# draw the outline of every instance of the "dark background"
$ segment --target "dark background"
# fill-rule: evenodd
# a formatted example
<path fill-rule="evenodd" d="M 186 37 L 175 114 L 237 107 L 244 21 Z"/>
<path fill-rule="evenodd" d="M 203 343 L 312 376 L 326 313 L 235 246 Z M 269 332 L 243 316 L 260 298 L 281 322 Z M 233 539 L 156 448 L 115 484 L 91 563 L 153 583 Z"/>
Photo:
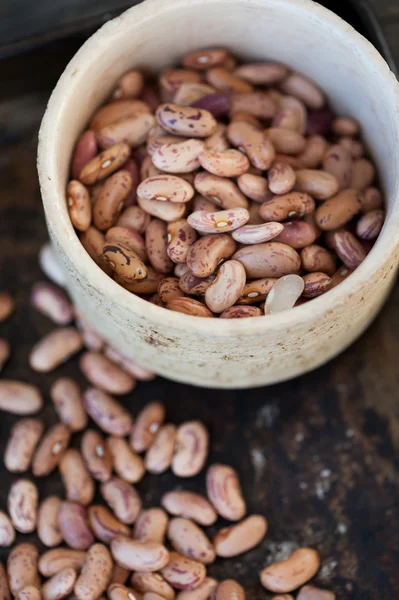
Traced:
<path fill-rule="evenodd" d="M 218 578 L 234 576 L 245 586 L 250 600 L 269 597 L 258 583 L 257 572 L 267 563 L 283 556 L 298 545 L 313 545 L 321 552 L 322 566 L 316 582 L 337 592 L 337 598 L 392 600 L 399 597 L 399 483 L 398 460 L 399 438 L 399 311 L 399 289 L 397 285 L 384 309 L 365 335 L 340 357 L 312 373 L 287 383 L 260 389 L 239 392 L 203 390 L 169 382 L 159 378 L 150 383 L 140 384 L 135 392 L 124 400 L 134 413 L 148 400 L 164 400 L 172 423 L 199 417 L 209 426 L 212 439 L 211 461 L 226 461 L 238 469 L 250 511 L 264 514 L 269 519 L 269 531 L 261 546 L 241 557 L 217 562 L 209 571 Z M 52 374 L 44 376 L 30 371 L 27 360 L 32 345 L 53 326 L 28 305 L 31 285 L 43 277 L 37 265 L 37 253 L 46 236 L 35 166 L 37 131 L 50 91 L 67 62 L 86 36 L 81 30 L 99 23 L 111 4 L 114 12 L 126 2 L 58 0 L 54 3 L 13 0 L 0 7 L 0 90 L 0 289 L 11 289 L 17 300 L 18 312 L 0 328 L 0 335 L 8 338 L 13 346 L 13 356 L 3 376 L 30 381 L 40 386 L 48 401 L 51 383 L 59 376 L 74 375 L 84 385 L 75 359 Z M 147 506 L 157 505 L 163 491 L 178 485 L 201 490 L 205 487 L 203 475 L 189 481 L 178 480 L 168 473 L 159 477 L 148 476 L 138 485 Z M 399 64 L 399 3 L 395 0 L 372 0 L 384 33 Z M 17 418 L 3 413 L 0 420 L 0 453 L 4 451 L 10 428 Z M 64 490 L 57 475 L 44 479 L 40 489 L 41 497 Z M 1 465 L 0 508 L 5 509 L 8 487 L 14 479 Z M 42 415 L 47 425 L 56 420 L 51 402 L 47 403 Z M 8 551 L 2 549 L 0 556 L 5 559 Z M 49 38 L 54 38 L 50 45 L 42 45 Z"/>

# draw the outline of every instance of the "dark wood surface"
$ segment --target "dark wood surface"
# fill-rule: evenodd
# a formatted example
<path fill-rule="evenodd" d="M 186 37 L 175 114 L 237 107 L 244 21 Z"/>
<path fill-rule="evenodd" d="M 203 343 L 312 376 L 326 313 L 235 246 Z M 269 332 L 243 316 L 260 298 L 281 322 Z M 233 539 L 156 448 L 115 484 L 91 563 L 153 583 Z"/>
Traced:
<path fill-rule="evenodd" d="M 335 591 L 338 599 L 391 600 L 399 597 L 399 460 L 399 372 L 397 366 L 399 347 L 399 289 L 397 285 L 381 313 L 367 332 L 350 349 L 330 363 L 310 374 L 283 384 L 250 391 L 218 391 L 197 389 L 160 379 L 139 385 L 136 391 L 123 400 L 135 413 L 147 401 L 158 398 L 166 403 L 169 421 L 178 422 L 199 417 L 208 424 L 212 439 L 212 450 L 209 461 L 225 461 L 238 469 L 250 512 L 263 513 L 269 520 L 269 532 L 260 547 L 237 559 L 219 561 L 208 571 L 218 577 L 235 577 L 245 586 L 250 600 L 269 597 L 258 583 L 257 572 L 267 563 L 284 555 L 298 545 L 314 545 L 321 553 L 322 567 L 316 579 L 320 585 Z M 37 129 L 50 90 L 68 59 L 82 41 L 74 38 L 1 63 L 2 101 L 0 106 L 0 288 L 10 289 L 16 297 L 18 310 L 8 322 L 0 327 L 0 335 L 8 338 L 13 346 L 13 356 L 2 376 L 30 381 L 40 386 L 47 401 L 42 415 L 47 425 L 56 419 L 49 397 L 50 385 L 60 375 L 74 376 L 85 386 L 75 359 L 49 375 L 34 374 L 27 365 L 28 354 L 33 344 L 53 326 L 29 306 L 31 284 L 43 278 L 37 263 L 37 253 L 46 236 L 35 167 Z M 148 476 L 138 485 L 147 506 L 157 505 L 163 491 L 176 486 L 203 490 L 204 475 L 188 481 L 178 480 L 168 473 L 159 477 Z M 399 9 L 395 0 L 374 0 L 385 32 L 399 62 Z M 4 451 L 10 427 L 18 418 L 2 413 L 0 419 L 0 453 Z M 63 491 L 58 475 L 44 479 L 40 487 L 41 497 Z M 8 487 L 14 479 L 1 465 L 0 509 L 5 509 Z M 5 559 L 8 551 L 2 549 L 0 556 Z"/>

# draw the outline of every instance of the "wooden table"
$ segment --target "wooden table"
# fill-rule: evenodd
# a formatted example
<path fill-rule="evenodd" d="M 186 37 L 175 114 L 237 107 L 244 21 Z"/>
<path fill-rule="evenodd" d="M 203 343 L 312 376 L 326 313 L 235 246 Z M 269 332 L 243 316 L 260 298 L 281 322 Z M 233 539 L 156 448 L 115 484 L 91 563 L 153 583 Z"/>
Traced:
<path fill-rule="evenodd" d="M 209 571 L 217 577 L 235 577 L 247 588 L 249 600 L 268 597 L 258 582 L 257 571 L 267 563 L 284 555 L 299 544 L 317 547 L 322 557 L 322 567 L 317 577 L 317 583 L 336 592 L 338 598 L 392 600 L 399 594 L 399 484 L 398 461 L 399 439 L 399 371 L 397 367 L 399 348 L 399 290 L 397 286 L 374 324 L 349 350 L 325 366 L 305 376 L 286 383 L 252 391 L 218 391 L 197 389 L 158 378 L 153 382 L 140 385 L 124 402 L 135 412 L 147 401 L 157 398 L 166 403 L 169 420 L 177 423 L 189 419 L 202 418 L 209 427 L 212 438 L 212 451 L 209 461 L 224 461 L 238 468 L 250 511 L 267 515 L 270 530 L 260 547 L 239 558 L 217 562 Z M 47 401 L 43 414 L 46 425 L 55 421 L 55 414 L 49 399 L 49 387 L 58 376 L 67 375 L 75 377 L 84 385 L 75 359 L 48 376 L 32 373 L 27 364 L 30 347 L 53 326 L 29 306 L 31 284 L 43 278 L 37 263 L 38 250 L 47 237 L 40 200 L 35 164 L 38 126 L 50 91 L 68 59 L 80 44 L 82 39 L 71 38 L 25 56 L 14 57 L 0 63 L 3 99 L 0 109 L 0 287 L 10 289 L 17 297 L 18 311 L 0 330 L 13 344 L 13 356 L 4 373 L 6 377 L 30 381 L 40 386 Z M 146 505 L 157 505 L 163 491 L 175 486 L 204 490 L 203 474 L 192 481 L 179 481 L 168 473 L 158 477 L 146 476 L 139 487 Z M 399 62 L 399 6 L 395 0 L 373 1 L 395 55 Z M 10 427 L 17 419 L 2 412 L 0 423 L 0 452 L 4 451 Z M 55 475 L 42 481 L 41 496 L 63 491 L 59 477 Z M 15 478 L 1 468 L 0 508 L 5 509 L 8 487 Z M 8 551 L 3 550 L 0 554 L 4 560 Z"/>

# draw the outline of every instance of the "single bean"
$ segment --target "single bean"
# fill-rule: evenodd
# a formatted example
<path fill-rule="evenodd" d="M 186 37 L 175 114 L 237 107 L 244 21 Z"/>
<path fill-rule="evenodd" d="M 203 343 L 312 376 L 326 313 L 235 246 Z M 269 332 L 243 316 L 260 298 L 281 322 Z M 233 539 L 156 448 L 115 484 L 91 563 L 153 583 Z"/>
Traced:
<path fill-rule="evenodd" d="M 135 452 L 143 452 L 148 449 L 165 418 L 165 407 L 161 402 L 155 401 L 146 405 L 137 416 L 132 431 L 131 430 L 130 444 Z"/>
<path fill-rule="evenodd" d="M 167 565 L 169 558 L 169 551 L 161 544 L 153 542 L 143 542 L 134 540 L 121 536 L 117 536 L 111 542 L 111 549 L 112 555 L 116 562 L 127 569 L 143 572 L 151 572 L 158 571 Z"/>
<path fill-rule="evenodd" d="M 37 519 L 38 489 L 33 482 L 26 479 L 19 479 L 11 485 L 8 496 L 8 510 L 12 523 L 16 530 L 22 533 L 31 533 L 36 529 Z"/>
<path fill-rule="evenodd" d="M 230 208 L 232 209 L 217 212 L 197 211 L 190 214 L 187 220 L 192 227 L 202 233 L 225 232 L 232 231 L 241 227 L 249 220 L 249 212 L 244 208 Z"/>
<path fill-rule="evenodd" d="M 316 244 L 312 244 L 302 249 L 301 253 L 300 253 L 302 265 L 305 271 L 312 272 L 323 272 L 330 276 L 334 274 L 336 270 L 336 261 L 334 255 L 325 248 Z"/>
<path fill-rule="evenodd" d="M 211 600 L 227 600 L 231 599 L 238 600 L 245 600 L 246 598 L 245 592 L 243 588 L 237 581 L 230 579 L 226 579 L 217 585 L 211 597 Z"/>
<path fill-rule="evenodd" d="M 232 236 L 234 240 L 242 244 L 249 245 L 256 244 L 272 240 L 278 236 L 284 229 L 284 225 L 277 222 L 269 222 L 256 225 L 245 225 L 233 231 Z"/>
<path fill-rule="evenodd" d="M 150 107 L 145 102 L 138 100 L 118 100 L 118 101 L 107 104 L 100 108 L 95 114 L 90 123 L 90 130 L 98 130 L 110 124 L 127 118 L 135 115 L 138 113 L 150 113 L 151 111 Z"/>
<path fill-rule="evenodd" d="M 196 101 L 191 104 L 195 108 L 206 110 L 212 114 L 216 118 L 225 118 L 229 114 L 231 107 L 231 98 L 229 93 L 220 91 L 216 92 L 214 89 L 213 92 L 196 100 Z"/>
<path fill-rule="evenodd" d="M 202 303 L 192 298 L 182 297 L 172 299 L 166 306 L 167 309 L 175 312 L 179 312 L 185 314 L 193 316 L 213 318 L 212 312 Z"/>
<path fill-rule="evenodd" d="M 304 135 L 307 129 L 307 123 L 308 117 L 307 110 L 303 102 L 299 99 L 293 96 L 282 96 L 278 102 L 279 109 L 272 123 L 272 127 L 278 127 L 283 129 L 287 129 L 295 131 Z"/>
<path fill-rule="evenodd" d="M 129 412 L 118 402 L 108 394 L 101 390 L 94 388 L 90 388 L 83 393 L 83 400 L 85 408 L 89 415 L 93 420 L 103 431 L 112 435 L 124 436 L 129 434 L 132 427 L 132 418 Z"/>
<path fill-rule="evenodd" d="M 206 577 L 203 581 L 198 587 L 193 590 L 185 590 L 180 592 L 177 597 L 177 600 L 208 600 L 211 596 L 217 585 L 217 581 L 212 578 Z"/>
<path fill-rule="evenodd" d="M 63 266 L 60 262 L 58 257 L 55 252 L 52 244 L 48 242 L 41 247 L 39 254 L 39 265 L 44 274 L 54 283 L 64 288 L 66 284 L 66 278 Z M 0 323 L 2 319 L 1 314 L 2 310 L 1 308 L 3 301 L 1 300 L 2 294 L 0 294 Z"/>
<path fill-rule="evenodd" d="M 40 503 L 38 512 L 37 525 L 37 531 L 39 539 L 45 546 L 52 547 L 60 545 L 63 540 L 63 538 L 58 526 L 58 514 L 61 503 L 61 499 L 57 496 L 49 496 Z"/>
<path fill-rule="evenodd" d="M 339 144 L 336 144 L 329 147 L 324 156 L 323 161 L 323 170 L 329 173 L 335 177 L 339 183 L 341 191 L 349 187 L 350 187 L 352 179 L 352 158 L 348 150 L 343 146 Z"/>
<path fill-rule="evenodd" d="M 307 169 L 301 169 L 296 171 L 296 190 L 308 194 L 317 200 L 324 200 L 333 196 L 338 193 L 340 187 L 339 180 L 331 174 L 321 170 Z"/>
<path fill-rule="evenodd" d="M 146 267 L 147 272 L 147 276 L 143 279 L 137 280 L 139 279 L 133 280 L 128 282 L 117 276 L 114 277 L 116 282 L 123 286 L 127 290 L 136 294 L 152 294 L 157 292 L 160 281 L 164 278 L 164 274 L 158 272 L 150 266 Z"/>
<path fill-rule="evenodd" d="M 50 392 L 51 398 L 54 404 L 55 409 L 62 423 L 68 426 L 70 430 L 74 432 L 82 430 L 86 428 L 88 420 L 87 415 L 84 409 L 82 401 L 80 388 L 76 381 L 70 378 L 58 378 L 52 386 Z"/>
<path fill-rule="evenodd" d="M 315 203 L 312 197 L 306 193 L 295 191 L 288 194 L 273 197 L 273 198 L 262 203 L 259 209 L 259 213 L 263 220 L 268 222 L 273 221 L 281 222 L 289 218 L 298 218 L 313 212 L 315 208 Z"/>
<path fill-rule="evenodd" d="M 114 513 L 118 520 L 129 525 L 135 521 L 141 511 L 142 503 L 139 495 L 133 486 L 119 478 L 113 476 L 109 481 L 103 482 L 100 489 L 101 494 Z"/>
<path fill-rule="evenodd" d="M 135 523 L 133 538 L 138 541 L 143 542 L 151 542 L 161 544 L 163 544 L 168 522 L 168 517 L 163 509 L 159 508 L 151 508 L 141 512 Z"/>
<path fill-rule="evenodd" d="M 178 297 L 182 297 L 184 294 L 179 286 L 179 278 L 175 277 L 167 277 L 161 281 L 159 285 L 158 292 L 162 302 L 166 303 L 172 299 Z"/>
<path fill-rule="evenodd" d="M 175 592 L 173 589 L 164 579 L 159 573 L 149 573 L 142 572 L 138 573 L 134 573 L 131 580 L 135 589 L 142 593 L 150 593 L 148 592 L 156 593 L 166 600 L 173 600 L 175 597 Z"/>
<path fill-rule="evenodd" d="M 180 277 L 179 284 L 180 289 L 185 293 L 191 295 L 204 295 L 206 291 L 209 286 L 215 279 L 216 275 L 211 275 L 205 278 L 196 277 L 189 271 Z"/>
<path fill-rule="evenodd" d="M 157 433 L 152 443 L 148 449 L 146 454 L 145 461 L 146 470 L 151 473 L 156 474 L 162 473 L 168 469 L 172 462 L 173 455 L 175 448 L 176 437 L 177 431 L 174 425 L 167 424 L 161 427 Z"/>
<path fill-rule="evenodd" d="M 167 225 L 165 222 L 158 219 L 153 219 L 148 226 L 146 233 L 146 248 L 149 260 L 152 265 L 158 272 L 165 273 L 169 273 L 173 267 L 173 263 L 169 256 L 167 251 L 168 245 Z"/>
<path fill-rule="evenodd" d="M 198 277 L 207 277 L 213 273 L 222 260 L 230 258 L 236 249 L 236 244 L 230 235 L 223 234 L 210 234 L 202 237 L 190 247 L 187 256 L 187 265 L 192 273 Z"/>
<path fill-rule="evenodd" d="M 289 155 L 298 155 L 303 151 L 306 145 L 305 137 L 296 131 L 280 128 L 267 128 L 264 132 L 267 137 L 271 142 L 276 152 Z"/>
<path fill-rule="evenodd" d="M 125 394 L 131 392 L 135 387 L 136 383 L 133 378 L 116 364 L 111 361 L 101 353 L 91 352 L 87 352 L 80 357 L 80 369 L 93 386 L 95 386 L 106 392 L 116 394 Z"/>
<path fill-rule="evenodd" d="M 143 112 L 136 114 L 109 124 L 97 130 L 96 135 L 98 144 L 102 149 L 106 149 L 116 144 L 125 143 L 132 148 L 136 148 L 145 142 L 149 134 L 155 123 L 155 119 L 153 115 Z"/>
<path fill-rule="evenodd" d="M 215 90 L 213 87 L 203 83 L 187 82 L 180 85 L 175 94 L 172 100 L 174 104 L 185 106 L 191 106 L 197 101 L 211 94 L 215 94 Z"/>
<path fill-rule="evenodd" d="M 340 117 L 335 119 L 334 120 L 331 127 L 333 133 L 339 136 L 355 136 L 360 133 L 360 129 L 359 125 L 357 121 L 351 118 Z"/>
<path fill-rule="evenodd" d="M 323 93 L 317 85 L 310 79 L 298 73 L 293 73 L 286 78 L 285 78 L 280 87 L 285 94 L 293 95 L 305 103 L 307 107 L 314 110 L 321 109 L 325 103 L 325 98 Z"/>
<path fill-rule="evenodd" d="M 226 125 L 219 123 L 213 134 L 204 140 L 206 148 L 212 151 L 218 151 L 222 152 L 226 150 L 230 147 L 226 137 Z"/>
<path fill-rule="evenodd" d="M 144 80 L 143 76 L 141 72 L 136 70 L 131 70 L 126 73 L 119 79 L 117 84 L 112 94 L 112 98 L 116 100 L 124 99 L 129 98 L 135 98 L 139 96 L 143 90 L 144 84 Z"/>
<path fill-rule="evenodd" d="M 180 477 L 190 477 L 199 473 L 202 469 L 207 458 L 209 439 L 208 433 L 203 424 L 199 421 L 189 421 L 179 426 L 176 437 L 176 447 L 172 462 L 172 470 L 174 474 Z"/>
<path fill-rule="evenodd" d="M 32 468 L 33 475 L 36 477 L 41 477 L 49 475 L 57 466 L 69 444 L 71 434 L 69 429 L 63 424 L 55 424 L 47 430 L 44 436 L 40 442 L 33 457 Z"/>
<path fill-rule="evenodd" d="M 106 546 L 99 544 L 94 544 L 88 551 L 83 566 L 82 571 L 75 584 L 74 590 L 77 600 L 97 600 L 106 589 L 112 574 L 113 565 L 111 556 Z"/>
<path fill-rule="evenodd" d="M 206 81 L 211 85 L 218 90 L 229 92 L 247 93 L 252 92 L 254 88 L 244 79 L 230 72 L 226 69 L 222 67 L 212 67 L 206 71 Z"/>
<path fill-rule="evenodd" d="M 93 221 L 98 230 L 105 231 L 114 226 L 118 220 L 124 207 L 124 203 L 128 195 L 132 189 L 133 183 L 132 178 L 128 170 L 121 169 L 107 178 L 94 204 L 93 211 Z"/>
<path fill-rule="evenodd" d="M 109 266 L 117 275 L 127 282 L 131 282 L 135 280 L 143 280 L 147 275 L 147 268 L 140 259 L 137 253 L 132 250 L 128 247 L 116 242 L 112 242 L 108 243 L 105 243 L 102 249 L 101 257 L 105 264 Z"/>
<path fill-rule="evenodd" d="M 153 164 L 162 171 L 174 174 L 189 173 L 199 168 L 200 164 L 199 157 L 206 147 L 203 141 L 195 138 L 191 138 L 186 140 L 169 143 L 163 143 L 158 146 L 151 156 Z"/>
<path fill-rule="evenodd" d="M 128 443 L 123 438 L 112 436 L 107 439 L 107 444 L 111 454 L 113 462 L 113 467 L 116 473 L 124 480 L 130 483 L 136 483 L 141 480 L 144 475 L 145 471 L 143 459 L 132 451 Z"/>
<path fill-rule="evenodd" d="M 347 277 L 353 273 L 353 270 L 350 269 L 343 265 L 332 275 L 331 280 L 330 289 L 333 289 L 335 287 L 347 278 Z"/>
<path fill-rule="evenodd" d="M 60 506 L 58 513 L 58 526 L 64 540 L 69 547 L 75 550 L 79 550 L 83 551 L 88 549 L 94 542 L 94 538 L 88 526 L 87 519 L 87 512 L 86 508 L 75 502 L 67 501 L 63 501 Z"/>
<path fill-rule="evenodd" d="M 104 150 L 83 167 L 78 179 L 85 185 L 92 185 L 104 179 L 119 169 L 126 161 L 129 157 L 130 153 L 130 147 L 125 143 L 120 143 L 113 145 Z"/>
<path fill-rule="evenodd" d="M 195 178 L 194 183 L 196 191 L 218 205 L 225 209 L 238 208 L 246 208 L 248 205 L 248 201 L 234 182 L 229 179 L 221 177 L 205 172 L 200 172 Z"/>
<path fill-rule="evenodd" d="M 107 596 L 109 600 L 142 600 L 141 594 L 130 588 L 129 588 L 122 584 L 116 583 L 111 583 L 108 587 L 107 592 Z"/>
<path fill-rule="evenodd" d="M 185 107 L 174 104 L 161 104 L 156 111 L 156 118 L 160 126 L 169 133 L 190 137 L 200 138 L 207 137 L 213 134 L 216 130 L 217 122 L 209 111 L 190 107 Z"/>
<path fill-rule="evenodd" d="M 186 83 L 198 83 L 202 81 L 201 75 L 195 71 L 190 69 L 179 69 L 165 68 L 162 72 L 159 81 L 159 85 L 161 92 L 162 101 L 167 102 L 173 98 L 180 86 Z"/>
<path fill-rule="evenodd" d="M 59 547 L 48 551 L 41 555 L 38 565 L 40 573 L 46 578 L 50 577 L 66 568 L 72 567 L 78 572 L 80 571 L 84 563 L 86 552 L 74 550 L 64 547 Z"/>
<path fill-rule="evenodd" d="M 178 490 L 165 493 L 161 501 L 163 507 L 172 515 L 184 517 L 191 519 L 201 525 L 206 526 L 212 525 L 216 521 L 217 517 L 215 510 L 208 500 L 204 497 L 194 492 L 179 490 Z"/>
<path fill-rule="evenodd" d="M 210 49 L 195 51 L 187 53 L 183 58 L 182 62 L 185 67 L 200 70 L 207 70 L 213 67 L 222 65 L 228 57 L 228 54 L 226 50 L 218 48 L 212 48 Z"/>
<path fill-rule="evenodd" d="M 172 518 L 169 523 L 167 533 L 168 538 L 174 550 L 187 557 L 204 564 L 209 564 L 215 561 L 216 555 L 212 544 L 203 531 L 192 521 L 186 518 Z"/>
<path fill-rule="evenodd" d="M 362 239 L 367 240 L 373 240 L 377 238 L 384 224 L 385 216 L 385 212 L 382 210 L 373 210 L 375 211 L 370 211 L 361 217 L 358 222 L 356 228 L 356 232 L 358 236 Z"/>
<path fill-rule="evenodd" d="M 298 250 L 313 244 L 319 236 L 319 230 L 311 223 L 307 222 L 304 220 L 295 220 L 291 222 L 285 222 L 283 225 L 283 231 L 273 239 L 277 242 L 280 242 Z"/>
<path fill-rule="evenodd" d="M 151 219 L 150 215 L 144 211 L 138 206 L 130 206 L 124 210 L 117 221 L 116 226 L 121 227 L 125 227 L 136 230 L 138 233 L 143 234 L 145 231 Z"/>
<path fill-rule="evenodd" d="M 218 464 L 214 464 L 208 469 L 206 478 L 207 494 L 209 499 L 214 506 L 219 515 L 229 520 L 237 521 L 243 518 L 246 512 L 246 505 L 242 495 L 237 474 L 234 469 L 226 465 Z"/>
<path fill-rule="evenodd" d="M 267 179 L 261 176 L 255 175 L 251 173 L 246 173 L 237 178 L 237 182 L 238 186 L 242 193 L 252 200 L 261 203 L 268 199 L 269 199 L 273 196 L 269 190 L 268 183 Z"/>
<path fill-rule="evenodd" d="M 320 559 L 318 553 L 311 548 L 299 548 L 292 553 L 288 559 L 282 561 L 276 562 L 262 570 L 260 577 L 262 585 L 267 589 L 274 592 L 285 593 L 293 591 L 311 579 L 316 573 L 320 565 Z"/>
<path fill-rule="evenodd" d="M 38 310 L 58 325 L 68 325 L 73 319 L 73 308 L 65 293 L 57 287 L 50 283 L 46 282 L 38 282 L 33 286 L 31 296 L 31 303 L 37 311 Z"/>
<path fill-rule="evenodd" d="M 316 209 L 315 218 L 318 226 L 325 231 L 330 231 L 341 227 L 351 220 L 353 217 L 361 211 L 363 199 L 362 193 L 355 189 L 345 189 L 326 201 Z"/>
<path fill-rule="evenodd" d="M 270 292 L 277 280 L 276 278 L 264 278 L 262 279 L 254 280 L 247 282 L 242 293 L 241 297 L 237 300 L 237 304 L 251 304 L 260 302 L 265 300 L 267 296 Z"/>
<path fill-rule="evenodd" d="M 198 156 L 199 163 L 205 170 L 215 175 L 222 177 L 235 177 L 244 174 L 249 168 L 249 162 L 246 156 L 237 150 L 231 149 L 223 151 L 218 151 L 206 149 Z"/>
<path fill-rule="evenodd" d="M 262 132 L 252 125 L 243 121 L 238 121 L 230 123 L 227 129 L 227 137 L 233 146 L 237 147 L 245 152 L 253 166 L 262 170 L 269 169 L 275 158 L 275 149 L 268 137 Z"/>
<path fill-rule="evenodd" d="M 87 188 L 78 180 L 71 180 L 68 184 L 66 191 L 67 197 L 67 202 L 70 219 L 74 227 L 80 231 L 86 231 L 90 225 L 92 216 L 92 210 L 89 192 Z"/>
<path fill-rule="evenodd" d="M 222 264 L 214 282 L 208 287 L 205 293 L 205 300 L 208 307 L 215 313 L 220 313 L 234 305 L 243 292 L 246 281 L 246 274 L 243 266 L 239 261 L 229 260 Z"/>
<path fill-rule="evenodd" d="M 88 230 L 79 236 L 80 241 L 86 251 L 95 263 L 105 272 L 110 275 L 112 274 L 112 270 L 109 265 L 104 262 L 101 257 L 102 250 L 105 242 L 105 236 L 93 226 L 90 226 Z"/>
<path fill-rule="evenodd" d="M 174 263 L 185 263 L 187 258 L 187 254 L 190 246 L 196 241 L 197 235 L 194 229 L 189 224 L 186 219 L 181 219 L 172 223 L 168 223 L 167 230 L 167 244 L 168 242 L 167 251 L 168 255 L 173 262 Z"/>
<path fill-rule="evenodd" d="M 82 436 L 81 445 L 81 452 L 87 467 L 94 479 L 103 482 L 107 481 L 111 478 L 112 466 L 112 458 L 108 447 L 105 443 L 104 439 L 101 434 L 93 430 L 86 430 Z"/>
<path fill-rule="evenodd" d="M 1 373 L 5 365 L 8 361 L 11 353 L 11 347 L 9 343 L 6 339 L 2 338 L 0 338 L 0 373 Z"/>
<path fill-rule="evenodd" d="M 327 151 L 328 147 L 328 142 L 323 136 L 319 135 L 312 135 L 307 138 L 305 147 L 302 153 L 298 157 L 303 164 L 304 167 L 308 169 L 315 169 L 320 166 Z"/>
<path fill-rule="evenodd" d="M 350 269 L 356 269 L 366 257 L 366 253 L 362 245 L 350 231 L 341 231 L 332 232 L 332 245 L 342 262 Z"/>
<path fill-rule="evenodd" d="M 367 188 L 373 184 L 375 177 L 375 168 L 370 160 L 363 158 L 359 158 L 353 162 L 353 167 L 352 178 L 350 186 L 356 190 L 363 191 Z"/>
<path fill-rule="evenodd" d="M 362 207 L 362 212 L 365 213 L 378 209 L 382 208 L 383 204 L 383 197 L 381 192 L 378 188 L 374 187 L 369 187 L 364 190 L 363 196 Z"/>
<path fill-rule="evenodd" d="M 81 349 L 83 345 L 83 339 L 81 333 L 74 327 L 63 327 L 52 331 L 39 341 L 33 348 L 30 354 L 29 361 L 31 367 L 34 371 L 46 373 L 52 371 L 60 365 L 65 362 Z"/>
<path fill-rule="evenodd" d="M 273 241 L 242 248 L 233 255 L 233 260 L 237 260 L 243 264 L 248 279 L 263 278 L 278 278 L 284 275 L 295 273 L 299 270 L 301 263 L 298 253 L 288 245 Z"/>
<path fill-rule="evenodd" d="M 43 433 L 44 426 L 42 420 L 31 418 L 27 418 L 19 421 L 12 427 L 6 449 L 4 455 L 4 463 L 8 471 L 16 473 L 21 473 L 28 470 L 30 466 L 35 449 Z"/>
<path fill-rule="evenodd" d="M 69 595 L 73 590 L 77 575 L 73 568 L 67 568 L 54 575 L 44 584 L 41 589 L 43 600 L 61 600 Z"/>
<path fill-rule="evenodd" d="M 99 505 L 91 505 L 88 510 L 88 522 L 93 533 L 96 538 L 105 544 L 109 544 L 112 540 L 112 539 L 118 535 L 130 536 L 130 528 L 122 523 L 117 519 L 114 516 L 105 506 Z"/>
<path fill-rule="evenodd" d="M 263 315 L 262 311 L 258 307 L 252 306 L 234 306 L 227 309 L 221 313 L 220 318 L 245 318 L 261 316 Z"/>
<path fill-rule="evenodd" d="M 194 589 L 200 585 L 204 580 L 206 576 L 206 567 L 201 563 L 187 558 L 176 552 L 171 552 L 169 558 L 168 564 L 161 570 L 161 574 L 168 583 L 178 590 Z"/>
<path fill-rule="evenodd" d="M 299 275 L 291 274 L 278 279 L 266 299 L 264 310 L 265 315 L 274 314 L 288 310 L 294 307 L 302 294 L 304 289 L 304 280 Z"/>
<path fill-rule="evenodd" d="M 327 590 L 315 587 L 310 585 L 306 585 L 300 589 L 299 593 L 296 600 L 335 600 L 336 597 L 334 593 Z"/>
<path fill-rule="evenodd" d="M 96 137 L 93 131 L 88 130 L 82 133 L 76 144 L 72 155 L 71 164 L 71 172 L 72 178 L 77 180 L 83 168 L 96 156 L 98 151 Z"/>
<path fill-rule="evenodd" d="M 294 169 L 289 165 L 285 163 L 279 162 L 275 162 L 271 168 L 268 173 L 268 183 L 270 191 L 274 194 L 286 194 L 290 192 L 293 188 L 295 184 L 296 179 L 296 175 Z"/>
<path fill-rule="evenodd" d="M 41 593 L 37 587 L 31 586 L 27 586 L 21 590 L 16 596 L 16 600 L 41 600 L 42 596 Z"/>
<path fill-rule="evenodd" d="M 74 449 L 69 449 L 64 452 L 59 463 L 58 467 L 64 485 L 66 498 L 71 501 L 79 503 L 86 506 L 92 502 L 95 492 L 94 482 L 84 463 L 82 456 L 78 450 Z"/>
<path fill-rule="evenodd" d="M 288 68 L 282 64 L 271 62 L 260 62 L 258 63 L 248 63 L 242 65 L 235 70 L 235 74 L 245 79 L 254 85 L 271 86 L 278 84 L 288 75 Z"/>
<path fill-rule="evenodd" d="M 40 580 L 38 573 L 38 558 L 39 554 L 37 549 L 32 543 L 20 543 L 13 547 L 8 556 L 7 563 L 7 570 L 9 585 L 11 592 L 14 597 L 25 588 L 28 586 L 32 586 L 38 589 L 41 587 Z"/>
<path fill-rule="evenodd" d="M 263 120 L 269 120 L 273 118 L 276 112 L 276 105 L 267 93 L 260 91 L 253 91 L 255 92 L 243 93 L 233 93 L 231 97 L 231 112 L 233 115 L 237 112 L 245 112 Z"/>
<path fill-rule="evenodd" d="M 6 513 L 0 510 L 0 547 L 9 547 L 14 543 L 15 539 L 15 530 L 13 525 L 10 519 Z M 1 583 L 0 585 L 0 592 L 1 590 Z"/>

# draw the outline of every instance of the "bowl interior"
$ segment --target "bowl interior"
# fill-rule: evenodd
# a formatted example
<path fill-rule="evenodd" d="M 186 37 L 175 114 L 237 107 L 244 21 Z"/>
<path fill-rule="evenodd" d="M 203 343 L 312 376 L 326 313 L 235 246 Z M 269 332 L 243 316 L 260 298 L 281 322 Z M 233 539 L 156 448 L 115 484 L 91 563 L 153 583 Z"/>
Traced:
<path fill-rule="evenodd" d="M 46 163 L 41 175 L 46 214 L 50 227 L 63 245 L 67 239 L 74 261 L 82 259 L 82 249 L 70 223 L 65 202 L 65 186 L 68 176 L 70 156 L 75 142 L 94 110 L 108 95 L 119 76 L 132 67 L 155 70 L 174 63 L 188 50 L 218 45 L 228 48 L 244 60 L 274 59 L 287 64 L 317 81 L 324 90 L 338 113 L 356 117 L 360 122 L 379 169 L 388 204 L 388 218 L 377 244 L 365 261 L 349 279 L 327 294 L 329 302 L 344 301 L 346 289 L 365 278 L 370 270 L 377 268 L 382 256 L 391 253 L 397 237 L 399 222 L 399 211 L 393 207 L 398 201 L 399 138 L 397 113 L 399 104 L 396 82 L 385 62 L 371 45 L 338 17 L 310 0 L 167 0 L 148 0 L 106 24 L 85 44 L 70 63 L 52 97 L 41 133 L 45 140 L 39 153 L 39 167 Z M 312 310 L 326 306 L 327 298 L 312 300 Z M 229 327 L 220 320 L 211 327 Z M 308 304 L 289 312 L 309 310 Z M 148 309 L 155 313 L 161 309 L 152 305 Z M 174 315 L 178 320 L 185 315 Z"/>

